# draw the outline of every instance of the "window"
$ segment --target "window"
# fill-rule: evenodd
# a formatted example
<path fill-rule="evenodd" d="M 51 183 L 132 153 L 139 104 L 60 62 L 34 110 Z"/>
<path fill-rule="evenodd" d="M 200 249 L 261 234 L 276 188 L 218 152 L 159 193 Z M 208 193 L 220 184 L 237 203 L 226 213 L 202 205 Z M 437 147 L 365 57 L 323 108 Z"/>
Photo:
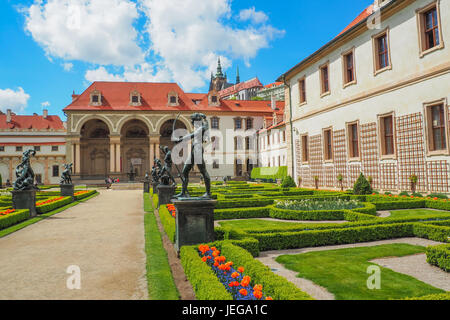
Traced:
<path fill-rule="evenodd" d="M 0 146 L 0 152 L 4 152 L 5 150 L 5 146 Z"/>
<path fill-rule="evenodd" d="M 439 1 L 434 1 L 433 3 L 417 11 L 417 15 L 419 28 L 419 41 L 421 53 L 421 57 L 422 56 L 427 53 L 435 50 L 431 49 L 438 49 L 443 47 L 443 41 L 441 32 L 439 6 Z"/>
<path fill-rule="evenodd" d="M 242 129 L 242 120 L 241 118 L 237 118 L 234 120 L 235 124 L 235 130 L 239 130 Z"/>
<path fill-rule="evenodd" d="M 299 98 L 300 104 L 302 104 L 306 103 L 306 87 L 305 78 L 299 80 Z"/>
<path fill-rule="evenodd" d="M 389 116 L 384 116 L 380 117 L 380 128 L 381 148 L 381 152 L 382 156 L 391 156 L 395 154 L 394 135 L 394 120 L 393 115 L 387 115 Z"/>
<path fill-rule="evenodd" d="M 37 152 L 41 151 L 41 147 L 39 146 L 34 146 L 34 150 Z"/>
<path fill-rule="evenodd" d="M 139 96 L 135 95 L 133 95 L 132 98 L 132 103 L 135 104 L 139 103 Z"/>
<path fill-rule="evenodd" d="M 217 150 L 219 150 L 220 146 L 219 145 L 219 140 L 220 142 L 219 138 L 214 136 L 214 137 L 211 138 L 212 144 L 212 150 L 213 152 Z"/>
<path fill-rule="evenodd" d="M 326 129 L 323 134 L 324 136 L 324 158 L 327 162 L 328 161 L 333 159 L 333 153 L 332 146 L 333 148 L 332 141 L 332 130 L 330 129 Z"/>
<path fill-rule="evenodd" d="M 212 103 L 217 103 L 218 100 L 217 96 L 213 95 L 211 98 Z"/>
<path fill-rule="evenodd" d="M 308 141 L 308 137 L 307 135 L 303 135 L 301 138 L 302 144 L 302 160 L 305 164 L 306 163 L 309 161 L 309 150 Z"/>
<path fill-rule="evenodd" d="M 240 137 L 235 137 L 234 140 L 235 147 L 235 151 L 242 150 L 242 138 Z"/>
<path fill-rule="evenodd" d="M 23 147 L 21 146 L 16 146 L 16 152 L 20 152 L 23 151 Z"/>
<path fill-rule="evenodd" d="M 52 146 L 52 150 L 51 148 L 52 152 L 54 152 L 59 150 L 59 147 L 57 146 Z"/>
<path fill-rule="evenodd" d="M 220 168 L 219 164 L 217 160 L 214 160 L 213 163 L 213 169 L 219 169 Z"/>
<path fill-rule="evenodd" d="M 350 158 L 359 158 L 359 138 L 358 125 L 357 123 L 353 123 L 348 125 L 349 148 L 349 154 Z"/>
<path fill-rule="evenodd" d="M 100 99 L 99 95 L 93 95 L 92 98 L 92 102 L 95 103 L 99 103 Z"/>
<path fill-rule="evenodd" d="M 253 141 L 252 137 L 246 137 L 245 140 L 245 144 L 246 150 L 253 150 Z"/>
<path fill-rule="evenodd" d="M 59 175 L 59 167 L 58 165 L 54 165 L 53 167 L 52 165 L 52 176 L 54 177 L 58 177 Z"/>
<path fill-rule="evenodd" d="M 375 73 L 381 70 L 385 70 L 391 66 L 390 61 L 389 43 L 388 36 L 388 32 L 387 30 L 379 34 L 373 38 L 374 54 L 374 65 Z"/>
<path fill-rule="evenodd" d="M 251 118 L 247 118 L 246 121 L 246 130 L 254 129 L 253 128 L 253 119 Z"/>
<path fill-rule="evenodd" d="M 97 90 L 95 90 L 90 93 L 90 104 L 93 106 L 101 106 L 102 102 L 101 104 L 102 99 L 101 92 Z"/>
<path fill-rule="evenodd" d="M 329 83 L 329 72 L 328 63 L 320 68 L 321 89 L 321 94 L 324 95 L 329 93 L 330 92 Z"/>
<path fill-rule="evenodd" d="M 355 75 L 354 60 L 354 56 L 353 51 L 346 54 L 345 53 L 343 57 L 344 69 L 344 84 L 350 84 L 355 82 Z"/>
<path fill-rule="evenodd" d="M 212 118 L 211 119 L 211 128 L 214 129 L 219 129 L 219 118 L 215 117 L 214 117 Z"/>
<path fill-rule="evenodd" d="M 445 109 L 443 104 L 439 104 L 427 107 L 428 136 L 429 144 L 429 151 L 441 151 L 447 149 L 446 126 L 445 113 Z"/>
<path fill-rule="evenodd" d="M 176 104 L 177 102 L 177 97 L 175 96 L 171 96 L 170 99 L 170 103 L 172 104 Z"/>

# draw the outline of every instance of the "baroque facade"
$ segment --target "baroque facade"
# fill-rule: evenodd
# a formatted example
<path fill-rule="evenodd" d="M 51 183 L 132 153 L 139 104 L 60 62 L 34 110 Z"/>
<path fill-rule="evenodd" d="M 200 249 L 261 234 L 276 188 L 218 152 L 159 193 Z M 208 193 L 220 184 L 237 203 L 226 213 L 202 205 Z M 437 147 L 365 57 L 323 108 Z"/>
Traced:
<path fill-rule="evenodd" d="M 351 188 L 361 172 L 373 178 L 373 188 L 383 191 L 410 191 L 410 176 L 418 176 L 417 190 L 426 193 L 437 192 L 450 193 L 450 174 L 449 111 L 448 107 L 450 75 L 450 2 L 443 0 L 377 0 L 370 6 L 337 37 L 287 72 L 278 80 L 286 83 L 286 109 L 289 170 L 296 180 L 301 180 L 303 186 L 314 186 L 314 178 L 318 176 L 320 188 L 332 188 L 337 186 L 337 175 L 342 174 L 345 188 Z"/>
<path fill-rule="evenodd" d="M 234 101 L 220 99 L 217 91 L 213 90 L 207 94 L 196 94 L 186 93 L 175 83 L 95 82 L 80 95 L 73 95 L 73 102 L 64 109 L 67 119 L 67 161 L 74 163 L 74 179 L 97 180 L 110 176 L 126 179 L 127 173 L 133 170 L 137 177 L 142 177 L 151 170 L 155 158 L 164 159 L 160 146 L 174 147 L 171 139 L 174 121 L 178 119 L 175 129 L 184 129 L 190 132 L 193 128 L 190 122 L 190 115 L 196 112 L 204 113 L 209 121 L 211 141 L 206 147 L 206 156 L 208 168 L 211 176 L 217 179 L 227 176 L 242 176 L 258 164 L 257 131 L 263 127 L 264 117 L 272 115 L 274 111 L 272 103 L 265 101 Z M 284 112 L 284 103 L 278 101 L 275 105 L 281 118 Z"/>

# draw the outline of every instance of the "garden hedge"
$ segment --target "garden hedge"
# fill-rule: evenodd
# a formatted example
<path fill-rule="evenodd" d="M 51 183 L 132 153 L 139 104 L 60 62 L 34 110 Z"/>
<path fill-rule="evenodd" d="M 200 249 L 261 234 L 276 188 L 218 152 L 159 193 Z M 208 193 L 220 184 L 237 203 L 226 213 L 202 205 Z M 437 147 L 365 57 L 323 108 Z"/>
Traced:
<path fill-rule="evenodd" d="M 446 293 L 437 294 L 433 294 L 420 297 L 416 297 L 401 299 L 404 300 L 422 300 L 420 301 L 429 300 L 450 300 L 450 292 L 446 292 Z"/>
<path fill-rule="evenodd" d="M 287 177 L 287 174 L 288 170 L 287 166 L 284 166 L 280 167 L 274 167 L 254 168 L 252 169 L 251 176 L 252 179 L 257 179 L 272 180 L 274 181 L 278 179 L 282 180 L 283 179 Z"/>
<path fill-rule="evenodd" d="M 262 285 L 264 294 L 270 296 L 275 300 L 314 300 L 308 294 L 302 291 L 284 277 L 274 274 L 269 268 L 259 261 L 253 258 L 253 256 L 247 251 L 226 241 L 219 244 L 218 245 L 222 255 L 226 256 L 236 266 L 243 266 L 245 270 L 243 274 L 250 276 L 252 280 L 252 285 L 258 284 Z"/>
<path fill-rule="evenodd" d="M 0 216 L 0 229 L 4 229 L 8 227 L 18 223 L 26 220 L 30 217 L 30 213 L 28 209 L 24 209 L 22 210 L 17 210 L 14 212 L 5 216 Z"/>
<path fill-rule="evenodd" d="M 97 193 L 97 191 L 95 190 L 89 190 L 88 192 L 82 193 L 78 195 L 76 195 L 74 196 L 77 201 L 88 197 Z"/>
<path fill-rule="evenodd" d="M 214 219 L 217 220 L 241 219 L 262 218 L 266 218 L 270 216 L 270 207 L 257 207 L 253 208 L 242 208 L 222 209 L 218 209 L 214 211 Z"/>
<path fill-rule="evenodd" d="M 273 204 L 275 200 L 271 199 L 258 199 L 254 198 L 256 199 L 250 199 L 228 200 L 219 200 L 216 206 L 216 209 L 239 208 L 254 207 L 262 207 Z"/>
<path fill-rule="evenodd" d="M 56 201 L 46 204 L 40 206 L 36 206 L 36 210 L 38 214 L 43 214 L 52 211 L 56 209 L 64 206 L 71 203 L 72 201 L 72 197 L 68 196 L 70 197 L 65 197 L 60 200 Z M 49 198 L 50 201 L 53 198 Z"/>
<path fill-rule="evenodd" d="M 418 237 L 432 240 L 442 242 L 448 242 L 450 238 L 450 227 L 444 226 L 440 226 L 431 224 L 423 223 L 417 223 L 415 224 L 414 225 L 414 235 Z"/>
<path fill-rule="evenodd" d="M 442 244 L 444 245 L 431 246 L 427 247 L 426 252 L 427 258 L 427 262 L 432 265 L 436 266 L 447 272 L 450 272 L 450 244 Z"/>
<path fill-rule="evenodd" d="M 187 278 L 192 286 L 197 300 L 233 300 L 232 295 L 228 292 L 209 266 L 201 260 L 196 247 L 190 246 L 183 246 L 180 251 L 180 257 L 183 268 Z"/>
<path fill-rule="evenodd" d="M 166 205 L 161 205 L 158 210 L 161 223 L 168 237 L 172 243 L 175 243 L 176 231 L 176 220 L 167 209 Z"/>

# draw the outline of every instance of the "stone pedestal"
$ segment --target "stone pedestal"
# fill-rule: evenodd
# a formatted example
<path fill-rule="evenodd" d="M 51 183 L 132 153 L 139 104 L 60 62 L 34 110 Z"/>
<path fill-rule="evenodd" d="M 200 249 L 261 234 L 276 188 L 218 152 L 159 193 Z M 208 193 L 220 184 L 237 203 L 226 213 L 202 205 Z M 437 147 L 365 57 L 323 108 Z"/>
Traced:
<path fill-rule="evenodd" d="M 37 215 L 36 204 L 36 190 L 27 190 L 25 191 L 10 191 L 12 192 L 12 196 L 13 208 L 17 210 L 22 209 L 29 209 L 30 211 L 30 216 L 31 218 L 36 216 Z"/>
<path fill-rule="evenodd" d="M 61 192 L 61 196 L 66 197 L 70 196 L 71 198 L 72 196 L 72 201 L 76 200 L 75 199 L 74 194 L 74 185 L 72 184 L 61 184 L 60 187 Z"/>
<path fill-rule="evenodd" d="M 144 185 L 143 192 L 145 193 L 149 193 L 150 191 L 150 182 L 148 181 L 144 181 Z"/>
<path fill-rule="evenodd" d="M 172 186 L 158 185 L 157 190 L 158 188 L 158 207 L 162 205 L 170 204 L 171 203 L 171 199 L 175 193 L 176 187 L 174 186 Z"/>
<path fill-rule="evenodd" d="M 152 183 L 153 193 L 153 194 L 157 194 L 158 192 L 158 185 L 160 184 L 156 183 Z"/>
<path fill-rule="evenodd" d="M 182 246 L 189 245 L 194 245 L 208 243 L 215 241 L 214 224 L 214 211 L 217 201 L 213 200 L 204 200 L 196 198 L 194 198 L 187 200 L 172 200 L 177 210 L 176 215 L 176 240 L 175 247 L 178 253 L 179 253 Z"/>

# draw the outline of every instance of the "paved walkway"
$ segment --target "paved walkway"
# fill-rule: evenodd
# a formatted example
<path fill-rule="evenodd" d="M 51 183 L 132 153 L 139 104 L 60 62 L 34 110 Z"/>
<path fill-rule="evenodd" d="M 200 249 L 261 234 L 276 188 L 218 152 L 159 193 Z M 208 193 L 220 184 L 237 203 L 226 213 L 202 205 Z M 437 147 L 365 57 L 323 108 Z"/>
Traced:
<path fill-rule="evenodd" d="M 275 260 L 279 255 L 295 255 L 310 252 L 331 250 L 360 247 L 368 247 L 386 244 L 403 243 L 414 245 L 425 246 L 435 245 L 441 243 L 421 238 L 402 238 L 400 239 L 386 240 L 370 242 L 309 248 L 288 250 L 262 252 L 257 259 L 270 268 L 274 273 L 284 277 L 309 295 L 318 300 L 335 300 L 334 295 L 324 288 L 307 279 L 297 277 L 298 272 L 287 269 Z M 434 272 L 418 277 L 417 276 L 424 272 L 430 271 L 429 267 L 425 269 L 426 259 L 426 255 L 421 255 L 407 260 L 401 259 L 396 261 L 388 259 L 381 261 L 380 265 L 385 265 L 396 272 L 408 274 L 418 278 L 418 279 L 431 285 L 446 290 L 446 286 L 448 286 L 448 282 L 444 282 L 444 286 L 438 283 L 444 279 L 449 282 L 450 275 L 444 271 L 436 267 L 429 266 Z M 405 266 L 400 265 L 406 262 Z M 408 271 L 405 269 L 411 269 Z"/>
<path fill-rule="evenodd" d="M 40 222 L 0 239 L 0 299 L 48 299 L 52 300 L 69 299 L 109 300 L 114 299 L 147 299 L 146 266 L 142 191 L 125 191 L 101 190 L 100 195 Z M 67 268 L 72 265 L 79 266 L 81 273 L 81 290 L 68 290 L 66 283 L 71 275 L 67 273 Z"/>

